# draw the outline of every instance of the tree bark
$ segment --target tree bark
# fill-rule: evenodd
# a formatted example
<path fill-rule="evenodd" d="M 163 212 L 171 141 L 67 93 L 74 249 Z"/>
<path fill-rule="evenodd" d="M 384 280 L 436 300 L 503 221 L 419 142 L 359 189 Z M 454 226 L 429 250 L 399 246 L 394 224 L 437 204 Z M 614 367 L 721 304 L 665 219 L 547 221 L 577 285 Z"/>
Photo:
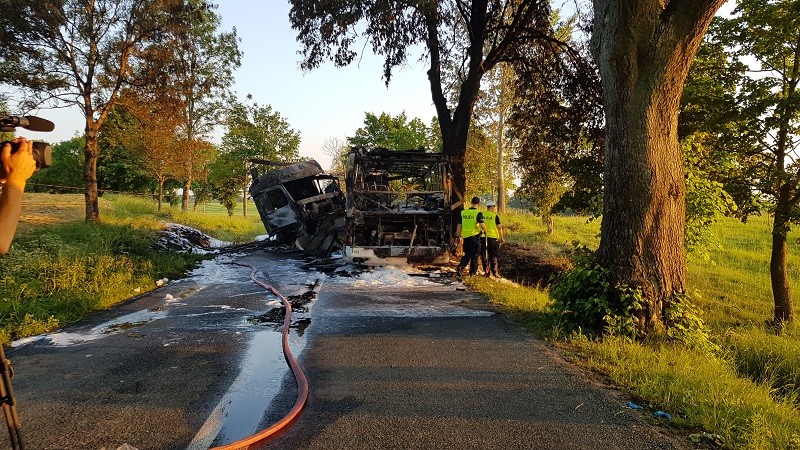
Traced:
<path fill-rule="evenodd" d="M 192 179 L 191 175 L 189 175 L 184 183 L 184 186 L 182 196 L 182 211 L 188 211 L 189 199 L 189 193 L 191 189 Z"/>
<path fill-rule="evenodd" d="M 641 330 L 649 331 L 663 323 L 663 309 L 675 295 L 685 291 L 685 189 L 683 161 L 677 138 L 678 109 L 685 79 L 691 62 L 713 16 L 725 0 L 674 0 L 670 1 L 640 0 L 595 0 L 594 33 L 592 37 L 592 49 L 600 71 L 603 85 L 606 132 L 604 171 L 604 203 L 598 261 L 611 272 L 613 283 L 642 289 L 644 305 L 637 315 Z"/>
<path fill-rule="evenodd" d="M 98 127 L 88 122 L 91 120 L 87 117 L 87 124 L 85 128 L 85 133 L 86 141 L 84 149 L 84 159 L 85 213 L 85 221 L 88 223 L 100 223 L 98 192 L 98 188 L 96 172 L 98 155 L 99 155 L 98 138 L 99 134 Z"/>
<path fill-rule="evenodd" d="M 159 213 L 162 209 L 163 199 L 163 186 L 165 181 L 163 178 L 159 178 L 158 191 L 158 209 Z"/>
<path fill-rule="evenodd" d="M 774 305 L 774 323 L 778 325 L 794 321 L 793 305 L 787 265 L 788 250 L 787 235 L 790 228 L 790 206 L 791 186 L 785 182 L 780 189 L 776 206 L 772 235 L 772 248 L 770 262 L 770 274 Z"/>

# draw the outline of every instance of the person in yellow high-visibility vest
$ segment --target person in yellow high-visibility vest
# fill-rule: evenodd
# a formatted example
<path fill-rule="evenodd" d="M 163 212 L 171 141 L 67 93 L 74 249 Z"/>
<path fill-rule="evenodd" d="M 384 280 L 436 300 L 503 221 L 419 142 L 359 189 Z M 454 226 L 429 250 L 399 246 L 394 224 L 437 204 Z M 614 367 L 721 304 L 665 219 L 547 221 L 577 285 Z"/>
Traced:
<path fill-rule="evenodd" d="M 500 244 L 504 243 L 504 230 L 498 214 L 496 214 L 495 202 L 491 200 L 486 202 L 487 210 L 483 214 L 486 231 L 485 244 L 481 252 L 482 263 L 485 275 L 488 277 L 494 276 L 499 278 L 499 259 L 498 259 Z"/>
<path fill-rule="evenodd" d="M 480 197 L 472 197 L 470 209 L 461 210 L 460 222 L 457 226 L 456 231 L 456 241 L 463 242 L 463 247 L 464 253 L 457 268 L 457 275 L 460 275 L 464 268 L 469 264 L 469 275 L 473 276 L 477 273 L 478 263 L 478 258 L 481 251 L 481 236 L 485 235 L 486 231 L 486 227 L 484 223 L 483 213 L 477 210 L 480 203 Z"/>

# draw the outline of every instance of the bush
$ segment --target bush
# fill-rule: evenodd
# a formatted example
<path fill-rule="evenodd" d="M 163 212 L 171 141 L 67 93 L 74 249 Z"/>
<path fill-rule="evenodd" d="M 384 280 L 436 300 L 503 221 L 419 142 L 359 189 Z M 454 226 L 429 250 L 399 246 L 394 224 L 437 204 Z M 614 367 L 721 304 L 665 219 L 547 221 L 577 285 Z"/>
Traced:
<path fill-rule="evenodd" d="M 592 253 L 585 249 L 578 249 L 578 256 L 573 269 L 561 275 L 557 280 L 551 292 L 555 303 L 555 307 L 567 324 L 593 335 L 607 334 L 631 338 L 639 336 L 635 313 L 640 310 L 643 304 L 641 291 L 630 287 L 612 285 L 610 275 L 607 269 L 592 261 Z"/>

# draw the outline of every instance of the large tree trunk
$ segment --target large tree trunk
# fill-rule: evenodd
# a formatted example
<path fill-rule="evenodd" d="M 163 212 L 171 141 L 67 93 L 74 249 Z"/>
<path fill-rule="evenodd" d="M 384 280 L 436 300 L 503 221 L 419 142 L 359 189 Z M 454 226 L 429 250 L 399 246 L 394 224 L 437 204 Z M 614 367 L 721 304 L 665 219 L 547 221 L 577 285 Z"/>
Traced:
<path fill-rule="evenodd" d="M 87 123 L 85 130 L 86 144 L 85 142 L 84 153 L 85 158 L 84 163 L 85 207 L 85 221 L 88 223 L 100 223 L 98 195 L 98 188 L 96 172 L 98 155 L 99 155 L 98 136 L 99 135 L 97 127 Z"/>
<path fill-rule="evenodd" d="M 615 283 L 642 289 L 645 304 L 637 314 L 642 329 L 648 331 L 663 322 L 663 308 L 674 296 L 685 291 L 685 253 L 684 249 L 685 189 L 683 161 L 677 138 L 677 125 L 679 102 L 690 63 L 713 16 L 725 0 L 673 0 L 668 2 L 652 0 L 595 0 L 594 33 L 592 39 L 593 51 L 603 81 L 606 130 L 604 173 L 604 202 L 598 258 L 601 265 L 609 269 Z"/>

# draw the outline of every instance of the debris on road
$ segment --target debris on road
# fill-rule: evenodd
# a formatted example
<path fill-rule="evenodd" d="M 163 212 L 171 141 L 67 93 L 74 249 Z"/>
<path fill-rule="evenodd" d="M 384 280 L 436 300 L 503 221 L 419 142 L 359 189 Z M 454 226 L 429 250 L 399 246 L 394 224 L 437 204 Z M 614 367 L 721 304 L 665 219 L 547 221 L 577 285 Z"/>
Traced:
<path fill-rule="evenodd" d="M 219 249 L 231 245 L 232 243 L 216 239 L 209 236 L 196 229 L 181 224 L 167 223 L 162 230 L 157 233 L 161 236 L 156 245 L 161 249 L 166 250 L 173 250 L 186 253 L 203 254 L 217 253 Z"/>

